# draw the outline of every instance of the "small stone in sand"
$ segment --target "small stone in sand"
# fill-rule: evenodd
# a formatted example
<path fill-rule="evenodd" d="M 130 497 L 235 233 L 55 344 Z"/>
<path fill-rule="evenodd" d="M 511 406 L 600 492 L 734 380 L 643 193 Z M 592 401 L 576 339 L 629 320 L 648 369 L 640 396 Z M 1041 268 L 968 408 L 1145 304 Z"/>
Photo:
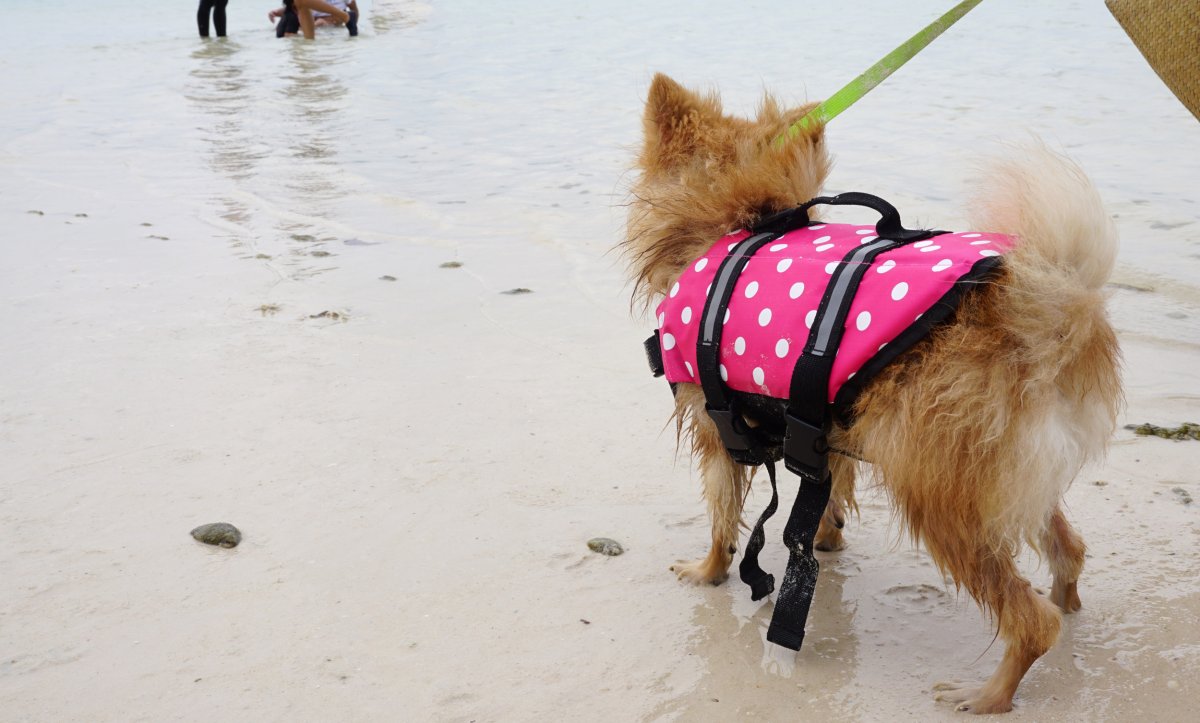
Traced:
<path fill-rule="evenodd" d="M 390 281 L 397 281 L 396 277 L 389 275 L 384 275 L 379 277 L 379 280 Z"/>
<path fill-rule="evenodd" d="M 501 294 L 508 295 L 517 295 L 528 294 L 533 293 L 531 289 L 526 288 L 522 287 L 519 287 L 500 292 Z"/>
<path fill-rule="evenodd" d="M 87 218 L 89 214 L 85 213 L 77 213 L 73 215 L 77 218 Z"/>
<path fill-rule="evenodd" d="M 587 543 L 587 547 L 594 552 L 609 556 L 618 556 L 624 553 L 624 548 L 616 541 L 609 538 L 598 537 L 590 539 Z"/>
<path fill-rule="evenodd" d="M 1176 487 L 1171 490 L 1179 497 L 1181 502 L 1186 505 L 1192 504 L 1193 499 L 1188 491 L 1181 487 Z"/>
<path fill-rule="evenodd" d="M 459 268 L 463 266 L 462 262 L 456 261 L 448 261 L 440 264 L 438 268 Z"/>
<path fill-rule="evenodd" d="M 26 213 L 34 215 L 44 216 L 44 212 L 40 210 L 30 210 Z"/>
<path fill-rule="evenodd" d="M 314 242 L 317 240 L 315 236 L 304 234 L 292 234 L 291 237 L 293 240 L 305 242 Z"/>
<path fill-rule="evenodd" d="M 142 222 L 140 225 L 144 227 L 151 227 L 152 225 L 151 223 L 147 222 Z"/>
<path fill-rule="evenodd" d="M 322 250 L 318 250 L 311 252 L 311 255 L 315 257 L 327 257 L 332 255 L 330 252 Z"/>
<path fill-rule="evenodd" d="M 280 306 L 276 304 L 262 304 L 257 310 L 263 315 L 261 316 L 273 315 L 280 310 Z"/>
<path fill-rule="evenodd" d="M 236 547 L 241 542 L 241 532 L 232 524 L 220 522 L 202 525 L 192 530 L 191 535 L 197 540 L 203 543 L 228 548 Z"/>
<path fill-rule="evenodd" d="M 169 240 L 169 237 L 164 236 L 160 235 L 156 235 L 152 234 L 147 237 L 148 238 L 160 240 Z"/>
<path fill-rule="evenodd" d="M 345 321 L 348 317 L 344 314 L 340 312 L 328 310 L 326 310 L 319 313 L 308 316 L 313 319 L 322 318 L 326 318 L 337 321 Z"/>
<path fill-rule="evenodd" d="M 255 259 L 265 260 L 269 260 L 272 258 L 270 255 L 262 253 L 258 253 L 260 254 L 256 254 Z"/>

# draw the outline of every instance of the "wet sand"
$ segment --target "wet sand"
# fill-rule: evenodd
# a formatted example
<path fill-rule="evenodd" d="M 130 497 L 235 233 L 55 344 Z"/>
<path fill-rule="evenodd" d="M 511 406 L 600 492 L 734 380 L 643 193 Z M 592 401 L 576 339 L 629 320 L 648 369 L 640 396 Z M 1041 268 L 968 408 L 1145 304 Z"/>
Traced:
<path fill-rule="evenodd" d="M 662 58 L 639 56 L 594 98 L 595 123 L 550 101 L 565 87 L 586 86 L 590 65 L 577 59 L 530 87 L 542 125 L 497 120 L 490 146 L 472 135 L 492 76 L 467 72 L 434 7 L 409 5 L 365 31 L 343 66 L 326 73 L 338 45 L 278 51 L 300 69 L 271 87 L 257 68 L 229 77 L 267 39 L 241 38 L 238 48 L 187 45 L 156 70 L 181 96 L 162 93 L 161 113 L 180 124 L 181 145 L 90 95 L 84 79 L 60 88 L 44 125 L 32 100 L 15 105 L 0 160 L 2 357 L 0 384 L 0 718 L 13 721 L 322 720 L 948 720 L 959 715 L 931 698 L 935 681 L 986 677 L 1002 653 L 981 613 L 900 536 L 885 499 L 868 491 L 841 553 L 825 553 L 806 645 L 798 656 L 764 644 L 771 604 L 753 602 L 741 582 L 701 588 L 678 584 L 668 565 L 705 553 L 709 534 L 696 473 L 674 451 L 667 386 L 647 373 L 640 346 L 651 322 L 630 315 L 620 263 L 609 250 L 620 231 L 621 176 L 636 136 L 640 97 Z M 1067 494 L 1068 513 L 1089 544 L 1079 613 L 1068 618 L 1059 642 L 1027 675 L 1008 721 L 1188 721 L 1200 674 L 1200 605 L 1197 443 L 1144 438 L 1120 429 L 1106 464 L 1085 471 Z M 1145 142 L 1098 149 L 1127 126 L 1076 109 L 1090 136 L 1066 139 L 1101 184 L 1125 239 L 1110 303 L 1125 355 L 1128 405 L 1119 423 L 1200 421 L 1200 293 L 1182 277 L 1195 261 L 1195 207 L 1183 191 L 1196 164 L 1178 151 L 1198 130 L 1162 113 Z M 888 119 L 885 132 L 918 138 L 910 148 L 869 136 L 869 117 L 846 115 L 832 188 L 883 187 L 919 220 L 956 222 L 965 171 L 949 162 L 980 130 L 970 120 L 1002 109 L 1009 88 L 994 92 L 995 109 L 963 108 L 945 137 L 929 137 Z M 436 60 L 408 88 L 436 122 L 422 129 L 388 116 L 386 77 L 358 76 L 379 98 L 337 81 L 395 40 Z M 200 545 L 188 531 L 217 520 L 237 524 L 245 538 L 234 550 Z M 264 117 L 282 109 L 287 133 L 317 128 L 285 155 Z M 769 528 L 763 566 L 779 574 L 785 562 L 780 517 Z M 586 547 L 596 535 L 621 541 L 625 555 L 605 558 Z M 433 91 L 446 71 L 460 72 L 470 92 Z M 1028 555 L 1021 563 L 1035 585 L 1050 585 L 1047 569 Z M 753 98 L 761 77 L 745 70 L 733 97 Z M 87 137 L 85 108 L 113 121 Z M 768 497 L 760 479 L 747 507 L 756 516 Z M 125 97 L 147 104 L 162 91 L 127 88 Z M 1150 98 L 1158 91 L 1140 74 L 1133 85 Z M 594 17 L 578 37 L 616 20 Z M 361 143 L 334 142 L 349 126 Z M 466 138 L 457 152 L 440 133 Z"/>

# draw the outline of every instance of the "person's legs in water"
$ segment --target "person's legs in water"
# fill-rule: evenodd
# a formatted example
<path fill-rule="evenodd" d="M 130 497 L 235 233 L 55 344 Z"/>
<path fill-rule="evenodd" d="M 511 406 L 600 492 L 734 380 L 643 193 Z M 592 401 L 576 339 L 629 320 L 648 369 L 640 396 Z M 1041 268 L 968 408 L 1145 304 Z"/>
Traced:
<path fill-rule="evenodd" d="M 326 13 L 335 18 L 340 22 L 347 24 L 348 28 L 354 26 L 351 30 L 351 35 L 357 35 L 356 23 L 350 22 L 358 16 L 339 9 L 321 0 L 288 0 L 285 4 L 295 9 L 299 21 L 301 30 L 306 39 L 315 39 L 315 23 L 312 14 L 314 10 Z"/>
<path fill-rule="evenodd" d="M 197 13 L 197 22 L 200 37 L 209 38 L 209 14 L 214 0 L 200 0 Z"/>
<path fill-rule="evenodd" d="M 214 28 L 218 37 L 226 37 L 226 13 L 225 11 L 228 0 L 210 0 L 213 10 L 212 16 Z"/>

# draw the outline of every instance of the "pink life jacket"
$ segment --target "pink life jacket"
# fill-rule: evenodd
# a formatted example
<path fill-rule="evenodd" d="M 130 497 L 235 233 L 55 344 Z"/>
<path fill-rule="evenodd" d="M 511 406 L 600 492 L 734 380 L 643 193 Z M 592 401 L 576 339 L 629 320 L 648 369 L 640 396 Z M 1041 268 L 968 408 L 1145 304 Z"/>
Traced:
<path fill-rule="evenodd" d="M 721 378 L 733 390 L 786 400 L 793 371 L 810 334 L 811 326 L 835 268 L 854 249 L 877 239 L 875 227 L 840 224 L 820 224 L 794 229 L 758 251 L 746 264 L 737 280 L 724 317 L 719 356 Z M 828 401 L 834 403 L 841 389 L 874 359 L 883 362 L 869 365 L 873 373 L 925 334 L 932 325 L 953 311 L 962 285 L 975 281 L 994 269 L 999 255 L 1011 249 L 1016 239 L 1001 233 L 943 233 L 881 253 L 864 276 L 851 305 L 829 380 Z M 735 246 L 752 234 L 739 230 L 718 240 L 706 253 L 688 266 L 656 309 L 663 365 L 667 381 L 698 383 L 697 344 L 701 315 L 718 267 Z"/>

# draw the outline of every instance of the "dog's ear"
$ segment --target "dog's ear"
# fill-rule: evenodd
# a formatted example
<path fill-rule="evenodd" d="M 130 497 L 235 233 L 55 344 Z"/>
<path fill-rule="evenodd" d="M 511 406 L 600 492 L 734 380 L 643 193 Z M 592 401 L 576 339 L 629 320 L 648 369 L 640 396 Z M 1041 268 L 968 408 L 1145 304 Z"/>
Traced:
<path fill-rule="evenodd" d="M 701 96 L 688 90 L 664 74 L 658 72 L 652 81 L 643 117 L 644 141 L 642 165 L 646 170 L 669 169 L 694 155 L 702 144 L 707 128 L 711 128 L 721 118 L 720 105 L 714 96 Z"/>

